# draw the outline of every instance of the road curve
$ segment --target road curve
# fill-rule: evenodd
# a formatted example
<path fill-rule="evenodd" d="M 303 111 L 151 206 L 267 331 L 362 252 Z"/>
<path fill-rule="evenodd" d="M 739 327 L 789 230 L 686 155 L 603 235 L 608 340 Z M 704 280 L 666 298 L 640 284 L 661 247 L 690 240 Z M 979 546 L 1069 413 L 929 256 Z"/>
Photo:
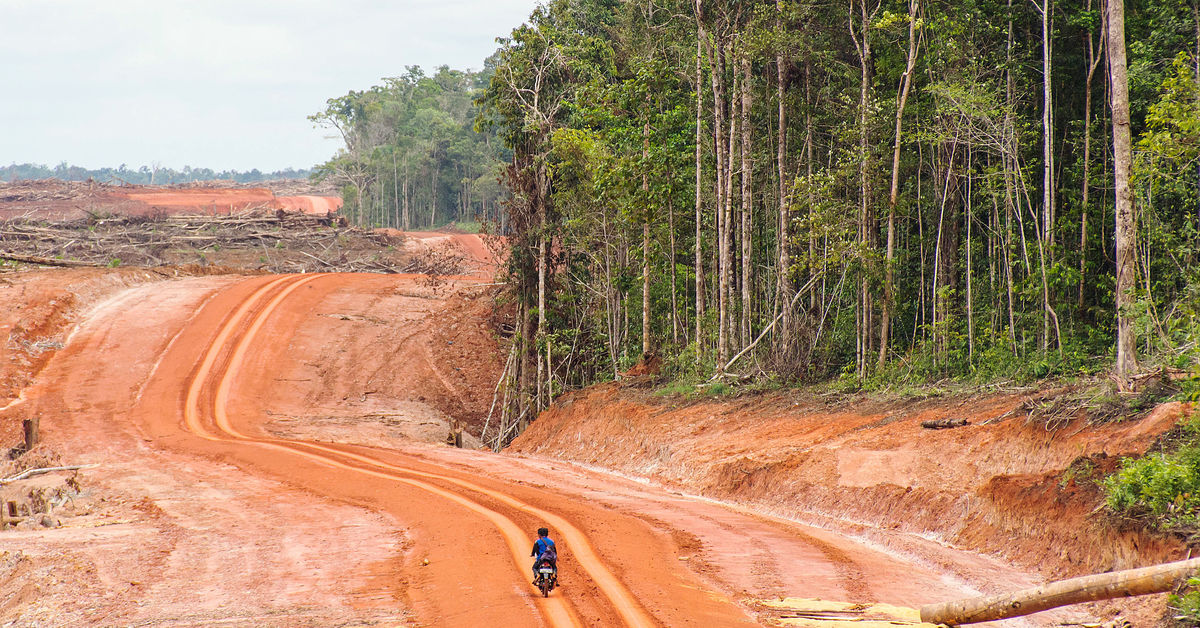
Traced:
<path fill-rule="evenodd" d="M 461 479 L 408 469 L 361 454 L 326 445 L 295 440 L 257 438 L 246 435 L 231 424 L 227 409 L 230 391 L 245 356 L 254 346 L 261 329 L 270 316 L 291 293 L 322 275 L 295 275 L 276 278 L 258 288 L 237 309 L 222 326 L 188 385 L 184 415 L 186 424 L 192 433 L 207 440 L 231 442 L 284 452 L 332 467 L 413 486 L 464 507 L 487 520 L 498 529 L 505 539 L 513 558 L 514 579 L 524 579 L 528 534 L 511 519 L 472 500 L 470 493 L 486 495 L 511 507 L 535 515 L 554 527 L 572 549 L 572 555 L 607 599 L 626 625 L 640 628 L 658 625 L 629 591 L 605 565 L 583 532 L 564 518 L 498 491 L 485 488 Z M 562 596 L 536 600 L 539 609 L 551 626 L 580 626 L 584 624 Z M 414 478 L 442 480 L 462 489 L 456 492 Z M 210 419 L 216 430 L 210 430 L 206 423 Z M 215 392 L 206 399 L 205 390 Z"/>

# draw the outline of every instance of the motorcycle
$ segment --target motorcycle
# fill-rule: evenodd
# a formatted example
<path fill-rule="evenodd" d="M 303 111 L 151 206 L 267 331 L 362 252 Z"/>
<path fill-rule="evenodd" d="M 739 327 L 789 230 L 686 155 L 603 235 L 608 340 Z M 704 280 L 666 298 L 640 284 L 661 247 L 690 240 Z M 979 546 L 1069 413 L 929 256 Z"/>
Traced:
<path fill-rule="evenodd" d="M 535 584 L 539 589 L 544 597 L 548 597 L 549 592 L 557 585 L 557 577 L 555 568 L 550 560 L 543 559 L 539 561 L 536 570 L 537 578 L 536 576 Z"/>

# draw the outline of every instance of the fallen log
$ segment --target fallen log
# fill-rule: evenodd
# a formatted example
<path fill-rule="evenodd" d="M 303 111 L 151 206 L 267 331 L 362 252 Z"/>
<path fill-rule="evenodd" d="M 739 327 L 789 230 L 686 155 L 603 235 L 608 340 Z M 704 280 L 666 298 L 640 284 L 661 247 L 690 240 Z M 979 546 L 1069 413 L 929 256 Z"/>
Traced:
<path fill-rule="evenodd" d="M 922 622 L 955 626 L 1022 616 L 1062 606 L 1100 600 L 1165 592 L 1172 590 L 1178 583 L 1200 571 L 1200 558 L 1134 569 L 1094 575 L 1053 582 L 1034 588 L 1006 594 L 973 598 L 924 606 L 919 610 Z"/>
<path fill-rule="evenodd" d="M 88 464 L 86 465 L 72 465 L 30 469 L 11 477 L 0 479 L 0 485 L 6 484 L 25 479 L 34 476 L 59 471 L 88 469 L 100 466 L 97 464 Z"/>
<path fill-rule="evenodd" d="M 102 264 L 90 262 L 49 258 L 11 253 L 0 252 L 0 259 L 20 262 L 34 264 L 63 267 L 95 267 L 102 266 Z"/>
<path fill-rule="evenodd" d="M 964 418 L 948 418 L 944 419 L 930 420 L 921 422 L 921 427 L 927 429 L 945 429 L 959 427 L 969 425 L 969 421 Z"/>

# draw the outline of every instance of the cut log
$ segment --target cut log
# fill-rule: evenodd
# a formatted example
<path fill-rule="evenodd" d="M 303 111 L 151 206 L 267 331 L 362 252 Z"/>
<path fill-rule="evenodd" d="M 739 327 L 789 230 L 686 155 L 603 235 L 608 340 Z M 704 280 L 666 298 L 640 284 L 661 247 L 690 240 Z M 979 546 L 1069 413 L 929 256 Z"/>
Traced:
<path fill-rule="evenodd" d="M 929 420 L 921 422 L 921 427 L 927 429 L 945 429 L 959 427 L 969 425 L 969 420 L 962 418 L 945 418 L 947 419 Z"/>
<path fill-rule="evenodd" d="M 1018 617 L 1062 606 L 1100 600 L 1165 592 L 1172 590 L 1178 583 L 1200 571 L 1200 558 L 1147 567 L 1082 577 L 1050 583 L 1034 588 L 1007 594 L 973 598 L 925 606 L 919 611 L 923 622 L 947 624 L 952 626 Z"/>
<path fill-rule="evenodd" d="M 96 267 L 101 266 L 101 264 L 89 262 L 49 258 L 43 257 L 0 252 L 0 259 L 40 265 L 67 267 Z"/>

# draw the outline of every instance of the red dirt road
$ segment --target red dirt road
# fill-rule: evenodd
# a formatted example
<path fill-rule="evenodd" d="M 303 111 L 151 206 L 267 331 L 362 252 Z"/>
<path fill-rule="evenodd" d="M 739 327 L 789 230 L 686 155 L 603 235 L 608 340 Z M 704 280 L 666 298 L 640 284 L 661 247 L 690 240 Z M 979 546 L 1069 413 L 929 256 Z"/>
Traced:
<path fill-rule="evenodd" d="M 413 439 L 436 440 L 448 415 L 471 411 L 490 398 L 491 386 L 469 372 L 500 359 L 484 328 L 473 330 L 454 317 L 482 281 L 462 278 L 434 288 L 422 276 L 322 275 L 188 278 L 128 287 L 91 309 L 18 400 L 0 414 L 7 426 L 26 416 L 41 416 L 45 438 L 70 462 L 97 463 L 81 477 L 97 493 L 95 510 L 53 529 L 0 532 L 0 571 L 14 564 L 0 590 L 0 616 L 26 625 L 323 625 L 356 623 L 453 626 L 755 626 L 748 598 L 789 595 L 914 605 L 970 592 L 938 571 L 830 532 L 686 496 L 588 468 L 542 459 L 451 449 Z M 537 526 L 548 525 L 561 545 L 563 587 L 544 600 L 529 584 L 528 549 Z M 1001 587 L 1029 585 L 1033 579 L 993 561 L 944 549 L 938 557 Z M 451 350 L 465 343 L 473 353 L 458 357 Z M 448 322 L 464 326 L 444 340 Z"/>

